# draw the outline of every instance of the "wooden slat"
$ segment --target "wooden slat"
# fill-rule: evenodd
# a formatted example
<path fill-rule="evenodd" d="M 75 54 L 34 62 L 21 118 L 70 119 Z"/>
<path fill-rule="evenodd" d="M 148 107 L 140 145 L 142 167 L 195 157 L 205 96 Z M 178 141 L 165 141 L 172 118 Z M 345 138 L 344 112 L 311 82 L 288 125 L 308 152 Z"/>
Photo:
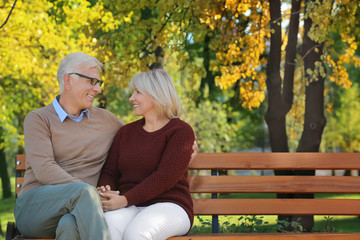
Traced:
<path fill-rule="evenodd" d="M 292 176 L 219 176 L 215 177 L 205 176 L 190 176 L 190 186 L 193 192 L 201 193 L 206 192 L 213 192 L 226 193 L 235 192 L 254 193 L 258 192 L 271 193 L 275 192 L 282 193 L 360 193 L 360 177 Z M 189 169 L 199 170 L 206 169 L 269 169 L 273 170 L 292 169 L 360 169 L 360 153 L 240 153 L 200 153 L 192 162 Z M 223 215 L 360 215 L 360 199 L 194 199 L 194 212 L 198 215 L 210 215 L 214 214 Z M 233 234 L 217 234 L 205 235 L 201 234 L 170 238 L 167 240 L 193 240 L 197 239 L 230 240 L 236 239 L 247 240 L 263 239 L 272 240 L 285 240 L 289 239 L 308 240 L 351 240 L 360 239 L 360 233 L 332 233 L 310 234 L 306 233 L 300 234 L 255 233 L 247 234 L 235 233 Z M 17 172 L 25 172 L 25 155 L 17 155 L 17 160 L 20 164 L 16 166 Z M 17 177 L 17 183 L 23 184 L 23 177 Z"/>
<path fill-rule="evenodd" d="M 271 170 L 282 169 L 356 169 L 360 170 L 360 153 L 199 153 L 196 158 L 190 164 L 189 169 L 197 170 L 206 169 L 269 169 Z M 17 166 L 17 170 L 25 170 L 25 154 L 18 154 L 16 159 L 23 164 Z"/>
<path fill-rule="evenodd" d="M 360 240 L 360 233 L 225 233 L 223 234 L 190 234 L 186 236 L 174 237 L 169 238 L 166 240 L 208 240 L 206 239 L 213 240 Z M 22 240 L 54 240 L 52 239 L 29 239 L 26 238 Z"/>
<path fill-rule="evenodd" d="M 169 238 L 166 240 L 205 240 L 209 239 L 210 240 L 265 240 L 263 239 L 270 240 L 360 240 L 360 233 L 225 233 L 223 234 L 190 234 L 186 236 L 174 237 Z M 21 240 L 55 240 L 53 239 L 30 239 L 26 238 Z"/>
<path fill-rule="evenodd" d="M 307 170 L 316 169 L 320 169 L 324 170 L 329 169 L 356 169 L 360 170 L 360 153 L 199 153 L 196 158 L 190 164 L 189 168 L 194 170 L 209 169 L 267 169 L 279 170 L 288 169 L 303 169 Z"/>
<path fill-rule="evenodd" d="M 225 234 L 192 234 L 185 236 L 168 238 L 167 240 L 208 240 L 206 239 L 213 240 L 265 240 L 263 239 L 270 240 L 360 240 L 360 233 L 279 233 L 227 233 Z M 22 239 L 25 240 L 54 240 L 52 239 Z"/>
<path fill-rule="evenodd" d="M 16 184 L 15 188 L 16 190 L 16 194 L 20 191 L 24 181 L 24 177 L 17 177 L 16 180 Z"/>
<path fill-rule="evenodd" d="M 178 237 L 172 237 L 166 240 L 208 240 L 206 239 L 213 240 L 360 240 L 360 233 L 226 233 L 224 234 L 190 234 L 186 236 Z"/>
<path fill-rule="evenodd" d="M 189 180 L 191 192 L 196 193 L 360 193 L 360 177 L 340 176 L 189 176 Z"/>
<path fill-rule="evenodd" d="M 194 211 L 196 215 L 210 215 L 214 214 L 219 215 L 360 215 L 360 199 L 193 199 L 194 207 Z"/>
<path fill-rule="evenodd" d="M 26 170 L 25 163 L 25 155 L 23 154 L 20 154 L 16 155 L 16 171 L 24 171 Z"/>

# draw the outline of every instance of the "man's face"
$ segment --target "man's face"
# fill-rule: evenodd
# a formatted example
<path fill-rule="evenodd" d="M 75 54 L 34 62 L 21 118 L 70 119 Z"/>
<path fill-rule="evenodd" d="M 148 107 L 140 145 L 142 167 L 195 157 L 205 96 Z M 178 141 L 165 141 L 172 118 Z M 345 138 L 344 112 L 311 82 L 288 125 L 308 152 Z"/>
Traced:
<path fill-rule="evenodd" d="M 92 107 L 92 105 L 95 96 L 101 92 L 101 88 L 99 84 L 93 85 L 91 84 L 91 80 L 84 77 L 79 76 L 75 74 L 71 74 L 71 94 L 73 103 L 73 107 L 76 108 L 79 112 L 84 109 L 88 109 Z M 96 68 L 87 69 L 81 68 L 74 72 L 93 78 L 100 79 L 99 70 Z"/>

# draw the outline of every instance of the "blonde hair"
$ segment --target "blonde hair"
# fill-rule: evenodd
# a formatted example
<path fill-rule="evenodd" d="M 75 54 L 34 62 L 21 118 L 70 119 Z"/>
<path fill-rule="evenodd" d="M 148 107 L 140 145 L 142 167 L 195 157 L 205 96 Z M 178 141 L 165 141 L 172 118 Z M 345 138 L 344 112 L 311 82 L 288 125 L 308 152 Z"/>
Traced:
<path fill-rule="evenodd" d="M 161 69 L 156 69 L 136 74 L 132 79 L 129 85 L 131 89 L 136 89 L 141 92 L 151 97 L 154 102 L 156 109 L 158 113 L 166 116 L 171 119 L 180 117 L 181 111 L 181 104 L 173 82 L 170 76 L 165 70 Z"/>
<path fill-rule="evenodd" d="M 77 69 L 82 68 L 90 69 L 93 68 L 98 68 L 99 71 L 101 71 L 103 64 L 95 58 L 87 54 L 79 52 L 74 53 L 70 54 L 63 59 L 59 66 L 57 73 L 57 77 L 59 84 L 61 94 L 62 93 L 64 89 L 64 76 L 69 73 L 76 72 Z"/>

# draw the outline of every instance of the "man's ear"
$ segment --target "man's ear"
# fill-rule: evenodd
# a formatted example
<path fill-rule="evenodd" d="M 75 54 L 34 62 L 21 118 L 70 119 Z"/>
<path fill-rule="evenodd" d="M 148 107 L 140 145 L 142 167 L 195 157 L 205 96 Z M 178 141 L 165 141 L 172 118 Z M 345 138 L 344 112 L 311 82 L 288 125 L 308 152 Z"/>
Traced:
<path fill-rule="evenodd" d="M 70 89 L 71 87 L 71 78 L 69 74 L 65 74 L 64 79 L 64 88 L 66 89 Z"/>

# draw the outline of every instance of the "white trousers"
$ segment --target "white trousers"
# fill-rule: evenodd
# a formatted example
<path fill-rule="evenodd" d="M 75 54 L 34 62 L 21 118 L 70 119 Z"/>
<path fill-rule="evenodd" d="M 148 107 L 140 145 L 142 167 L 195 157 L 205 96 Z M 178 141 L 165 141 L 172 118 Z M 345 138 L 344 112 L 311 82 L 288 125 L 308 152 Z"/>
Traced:
<path fill-rule="evenodd" d="M 167 202 L 165 203 L 159 203 L 144 207 L 131 206 L 111 211 L 105 212 L 105 216 L 110 232 L 112 240 L 165 240 L 169 237 L 176 236 L 180 236 L 186 234 L 190 228 L 190 221 L 188 216 L 184 209 L 176 204 Z"/>

